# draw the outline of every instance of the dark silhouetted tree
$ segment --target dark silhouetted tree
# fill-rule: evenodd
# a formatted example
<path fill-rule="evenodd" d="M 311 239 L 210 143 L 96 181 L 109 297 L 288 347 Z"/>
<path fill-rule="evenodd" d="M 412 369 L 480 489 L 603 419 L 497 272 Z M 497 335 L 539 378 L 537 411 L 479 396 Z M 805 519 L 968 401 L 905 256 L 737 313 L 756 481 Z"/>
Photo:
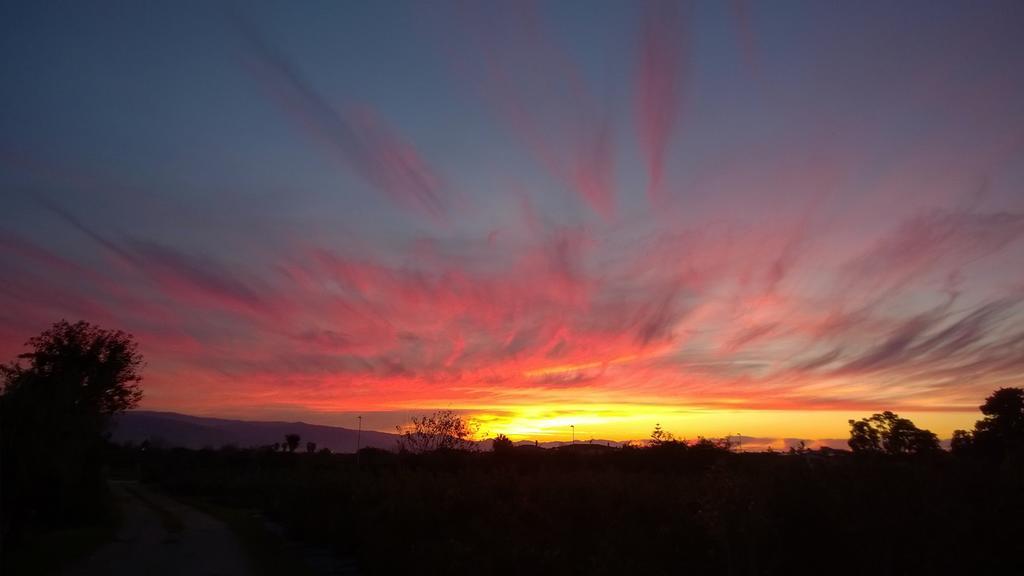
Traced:
<path fill-rule="evenodd" d="M 17 358 L 29 361 L 27 367 L 18 362 L 0 366 L 0 373 L 3 379 L 3 396 L 11 403 L 44 397 L 52 401 L 47 405 L 52 409 L 65 409 L 71 414 L 105 424 L 112 414 L 135 407 L 142 398 L 140 371 L 143 361 L 131 336 L 123 331 L 105 330 L 86 322 L 69 323 L 62 320 L 26 343 L 33 350 L 22 354 Z"/>
<path fill-rule="evenodd" d="M 658 422 L 650 435 L 651 441 L 650 440 L 651 445 L 655 447 L 670 443 L 674 443 L 676 441 L 673 434 L 664 430 Z"/>
<path fill-rule="evenodd" d="M 468 450 L 474 445 L 471 437 L 476 433 L 477 426 L 451 410 L 440 410 L 429 416 L 413 417 L 411 424 L 405 427 L 397 427 L 400 433 L 399 446 L 402 451 L 417 453 L 423 453 L 438 450 Z"/>
<path fill-rule="evenodd" d="M 983 456 L 996 459 L 1012 454 L 1024 454 L 1024 388 L 1001 388 L 992 393 L 980 408 L 985 417 L 976 422 L 973 432 L 955 431 L 953 448 L 955 452 L 960 453 L 974 451 Z"/>
<path fill-rule="evenodd" d="M 805 455 L 810 453 L 811 451 L 807 446 L 805 440 L 799 440 L 798 444 L 794 446 L 790 446 L 788 453 L 791 455 Z"/>
<path fill-rule="evenodd" d="M 854 452 L 881 452 L 881 440 L 880 431 L 867 419 L 863 419 L 859 421 L 849 420 L 851 432 L 848 444 Z"/>
<path fill-rule="evenodd" d="M 504 434 L 498 434 L 498 436 L 493 440 L 492 449 L 495 453 L 508 452 L 514 448 L 513 442 Z"/>
<path fill-rule="evenodd" d="M 731 449 L 731 444 L 728 439 L 710 439 L 699 435 L 697 441 L 693 443 L 691 447 L 696 451 L 703 451 L 728 453 Z"/>
<path fill-rule="evenodd" d="M 951 451 L 955 454 L 963 454 L 969 452 L 973 447 L 973 443 L 974 439 L 973 432 L 958 429 L 953 432 L 950 445 Z"/>
<path fill-rule="evenodd" d="M 287 448 L 288 452 L 295 452 L 299 445 L 301 440 L 301 436 L 299 434 L 291 433 L 285 435 L 285 444 Z"/>
<path fill-rule="evenodd" d="M 95 514 L 99 509 L 103 487 L 101 460 L 104 435 L 114 414 L 136 406 L 142 396 L 140 371 L 144 362 L 132 336 L 119 330 L 107 330 L 85 322 L 71 323 L 62 320 L 25 344 L 31 350 L 20 355 L 17 361 L 0 367 L 3 388 L 0 394 L 0 456 L 2 460 L 4 525 L 0 527 L 6 532 L 16 532 L 29 515 L 52 525 Z"/>
<path fill-rule="evenodd" d="M 848 444 L 853 452 L 883 452 L 889 454 L 918 454 L 939 451 L 938 439 L 933 432 L 917 428 L 909 419 L 901 418 L 889 410 L 858 421 L 850 420 L 851 433 Z"/>
<path fill-rule="evenodd" d="M 317 446 L 316 442 L 311 441 L 306 443 L 306 451 L 311 454 L 316 452 L 317 448 Z"/>

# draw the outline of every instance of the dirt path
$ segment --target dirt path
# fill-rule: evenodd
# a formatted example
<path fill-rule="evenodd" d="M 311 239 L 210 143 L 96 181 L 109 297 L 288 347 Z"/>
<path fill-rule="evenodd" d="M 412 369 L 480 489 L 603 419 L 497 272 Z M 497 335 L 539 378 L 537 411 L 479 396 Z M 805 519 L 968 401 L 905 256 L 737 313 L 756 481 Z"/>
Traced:
<path fill-rule="evenodd" d="M 134 482 L 111 482 L 111 491 L 122 516 L 121 526 L 114 540 L 99 549 L 85 561 L 67 572 L 71 576 L 100 574 L 118 576 L 152 575 L 241 576 L 253 573 L 246 555 L 235 537 L 223 523 L 206 514 L 160 494 Z"/>

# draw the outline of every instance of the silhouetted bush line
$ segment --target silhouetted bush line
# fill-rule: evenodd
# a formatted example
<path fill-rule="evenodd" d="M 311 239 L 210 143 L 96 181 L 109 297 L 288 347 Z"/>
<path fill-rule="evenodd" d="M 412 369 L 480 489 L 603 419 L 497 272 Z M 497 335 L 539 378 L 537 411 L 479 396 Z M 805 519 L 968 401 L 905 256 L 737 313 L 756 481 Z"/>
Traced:
<path fill-rule="evenodd" d="M 367 574 L 392 574 L 407 571 L 434 574 L 787 574 L 825 571 L 844 574 L 1001 573 L 1024 567 L 1020 534 L 1024 528 L 1024 475 L 1018 465 L 956 457 L 944 451 L 915 456 L 831 451 L 734 454 L 723 448 L 666 446 L 618 449 L 580 445 L 557 450 L 515 449 L 481 453 L 446 451 L 423 454 L 395 454 L 366 448 L 358 456 L 272 452 L 265 450 L 167 450 L 115 448 L 113 458 L 120 470 L 133 471 L 175 493 L 236 507 L 257 508 L 287 528 L 292 536 L 356 556 Z"/>

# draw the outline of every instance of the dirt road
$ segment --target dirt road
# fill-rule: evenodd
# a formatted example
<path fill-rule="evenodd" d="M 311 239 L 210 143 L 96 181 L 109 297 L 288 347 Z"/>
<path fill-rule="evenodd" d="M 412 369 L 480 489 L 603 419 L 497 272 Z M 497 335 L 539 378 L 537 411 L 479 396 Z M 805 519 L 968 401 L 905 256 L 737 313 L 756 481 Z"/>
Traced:
<path fill-rule="evenodd" d="M 67 572 L 69 576 L 102 575 L 122 576 L 149 575 L 243 576 L 254 573 L 250 563 L 235 536 L 222 522 L 196 509 L 175 501 L 134 482 L 111 482 L 113 496 L 122 516 L 122 523 L 114 540 L 100 548 L 85 561 Z"/>

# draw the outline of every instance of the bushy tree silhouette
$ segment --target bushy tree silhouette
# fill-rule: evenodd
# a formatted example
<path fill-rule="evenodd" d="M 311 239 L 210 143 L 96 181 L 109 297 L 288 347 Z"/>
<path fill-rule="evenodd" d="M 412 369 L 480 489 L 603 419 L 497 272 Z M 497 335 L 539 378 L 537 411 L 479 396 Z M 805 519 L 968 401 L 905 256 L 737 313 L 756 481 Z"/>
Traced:
<path fill-rule="evenodd" d="M 301 440 L 301 436 L 299 434 L 291 433 L 285 435 L 285 444 L 287 448 L 288 452 L 295 452 L 299 445 Z"/>
<path fill-rule="evenodd" d="M 478 427 L 452 410 L 440 410 L 428 416 L 413 417 L 410 425 L 397 428 L 400 434 L 399 444 L 401 451 L 416 453 L 423 453 L 438 450 L 466 450 L 473 446 L 472 437 Z"/>
<path fill-rule="evenodd" d="M 853 452 L 883 452 L 889 454 L 918 454 L 939 451 L 938 437 L 930 431 L 917 428 L 910 419 L 902 418 L 889 410 L 858 421 L 850 420 L 851 434 L 848 444 Z"/>
<path fill-rule="evenodd" d="M 82 321 L 72 324 L 62 320 L 26 343 L 33 351 L 21 354 L 18 358 L 30 361 L 27 366 L 15 362 L 0 367 L 0 374 L 3 378 L 3 397 L 11 404 L 45 398 L 50 410 L 62 410 L 103 423 L 114 413 L 134 407 L 142 398 L 140 369 L 143 361 L 131 336 L 123 331 L 106 330 Z"/>
<path fill-rule="evenodd" d="M 970 450 L 973 445 L 973 433 L 965 430 L 955 430 L 952 435 L 950 445 L 951 451 L 955 454 L 961 454 Z"/>
<path fill-rule="evenodd" d="M 859 421 L 849 420 L 851 428 L 850 438 L 847 443 L 854 452 L 881 452 L 881 437 L 880 430 L 874 426 L 870 420 L 865 418 Z"/>
<path fill-rule="evenodd" d="M 991 459 L 999 459 L 1012 455 L 1024 454 L 1024 388 L 1001 388 L 992 393 L 979 408 L 985 416 L 982 420 L 977 421 L 973 431 L 955 430 L 951 449 L 960 454 L 971 452 Z"/>
<path fill-rule="evenodd" d="M 662 446 L 662 445 L 675 442 L 674 435 L 670 432 L 664 430 L 658 422 L 650 435 L 652 446 Z"/>
<path fill-rule="evenodd" d="M 499 434 L 493 441 L 492 446 L 492 450 L 497 453 L 503 453 L 512 450 L 514 447 L 513 441 L 504 434 Z"/>
<path fill-rule="evenodd" d="M 137 405 L 142 396 L 140 371 L 144 361 L 132 336 L 119 330 L 107 330 L 86 322 L 60 321 L 26 343 L 30 351 L 20 355 L 17 361 L 0 367 L 3 389 L 0 395 L 0 456 L 3 472 L 3 531 L 16 536 L 29 518 L 51 525 L 95 514 L 100 506 L 103 487 L 101 468 L 103 436 L 113 415 Z"/>

